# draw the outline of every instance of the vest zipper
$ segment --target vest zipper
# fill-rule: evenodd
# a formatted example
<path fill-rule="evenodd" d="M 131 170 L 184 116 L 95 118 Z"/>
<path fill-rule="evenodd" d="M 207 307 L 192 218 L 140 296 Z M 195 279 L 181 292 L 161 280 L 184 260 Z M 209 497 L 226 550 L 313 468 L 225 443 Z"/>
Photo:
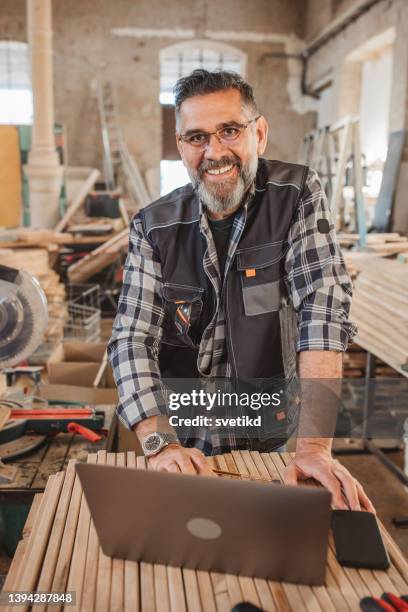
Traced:
<path fill-rule="evenodd" d="M 232 374 L 234 379 L 237 379 L 237 374 L 236 367 L 233 350 L 231 336 L 231 332 L 229 319 L 228 312 L 228 280 L 229 278 L 227 274 L 224 280 L 224 287 L 225 307 L 224 311 L 226 326 L 225 324 L 226 332 L 226 340 L 227 344 L 228 354 L 230 358 L 229 360 L 231 364 Z"/>

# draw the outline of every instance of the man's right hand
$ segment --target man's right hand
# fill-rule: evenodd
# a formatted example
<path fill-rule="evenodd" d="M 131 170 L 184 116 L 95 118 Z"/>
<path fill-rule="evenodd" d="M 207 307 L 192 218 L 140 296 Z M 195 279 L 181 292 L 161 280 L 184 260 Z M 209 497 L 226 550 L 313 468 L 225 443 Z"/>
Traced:
<path fill-rule="evenodd" d="M 160 452 L 155 455 L 148 457 L 148 463 L 154 470 L 175 473 L 195 474 L 210 476 L 215 476 L 207 463 L 205 457 L 202 452 L 195 448 L 186 448 L 176 444 L 169 444 L 163 448 Z"/>

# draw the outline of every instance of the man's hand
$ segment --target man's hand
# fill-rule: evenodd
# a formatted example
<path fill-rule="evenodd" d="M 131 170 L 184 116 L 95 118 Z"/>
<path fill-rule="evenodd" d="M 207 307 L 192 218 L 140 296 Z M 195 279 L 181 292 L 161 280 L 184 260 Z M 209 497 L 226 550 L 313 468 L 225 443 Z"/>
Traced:
<path fill-rule="evenodd" d="M 148 458 L 149 465 L 155 470 L 176 473 L 195 474 L 210 476 L 214 476 L 214 474 L 208 465 L 203 454 L 197 448 L 186 448 L 176 444 L 169 444 L 160 451 L 159 453 Z"/>
<path fill-rule="evenodd" d="M 297 485 L 299 480 L 304 480 L 308 478 L 313 478 L 319 482 L 331 492 L 332 496 L 332 507 L 335 509 L 340 509 L 363 510 L 375 513 L 375 510 L 372 504 L 361 485 L 350 473 L 347 469 L 336 460 L 332 458 L 330 451 L 310 448 L 298 451 L 292 462 L 285 468 L 284 475 L 284 483 L 290 485 Z"/>

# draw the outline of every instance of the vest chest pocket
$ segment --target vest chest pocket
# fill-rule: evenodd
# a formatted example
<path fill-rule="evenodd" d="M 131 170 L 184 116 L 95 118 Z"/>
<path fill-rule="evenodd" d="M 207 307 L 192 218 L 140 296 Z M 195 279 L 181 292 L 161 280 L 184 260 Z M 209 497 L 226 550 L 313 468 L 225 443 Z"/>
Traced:
<path fill-rule="evenodd" d="M 237 266 L 241 279 L 242 295 L 245 315 L 254 316 L 278 311 L 281 307 L 283 294 L 282 272 L 281 267 L 283 255 L 283 241 L 279 241 L 236 251 Z"/>
<path fill-rule="evenodd" d="M 203 305 L 202 297 L 204 292 L 204 288 L 169 283 L 165 283 L 163 287 L 163 295 L 165 302 L 165 313 L 163 342 L 171 345 L 195 347 L 197 338 L 198 325 Z"/>

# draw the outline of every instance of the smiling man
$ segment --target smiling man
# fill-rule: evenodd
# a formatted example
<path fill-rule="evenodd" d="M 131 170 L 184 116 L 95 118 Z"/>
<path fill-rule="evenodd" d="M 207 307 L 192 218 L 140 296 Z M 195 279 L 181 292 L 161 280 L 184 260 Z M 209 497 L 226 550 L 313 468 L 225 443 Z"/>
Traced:
<path fill-rule="evenodd" d="M 176 136 L 178 149 L 192 182 L 144 208 L 132 221 L 122 293 L 108 351 L 119 392 L 118 416 L 124 425 L 135 431 L 154 469 L 172 472 L 211 474 L 203 456 L 243 448 L 272 451 L 285 441 L 273 438 L 264 442 L 231 437 L 226 441 L 213 430 L 203 428 L 195 438 L 180 440 L 168 422 L 168 407 L 161 380 L 165 378 L 281 379 L 290 380 L 297 372 L 301 379 L 339 379 L 342 374 L 342 354 L 356 330 L 348 320 L 352 288 L 337 242 L 325 195 L 315 172 L 304 166 L 263 159 L 268 133 L 268 124 L 257 108 L 251 86 L 236 74 L 224 71 L 210 72 L 200 69 L 176 82 Z M 373 509 L 360 484 L 331 455 L 331 438 L 305 437 L 297 439 L 296 457 L 286 469 L 286 482 L 293 484 L 312 475 L 332 492 L 334 507 L 357 509 Z M 301 409 L 307 414 L 307 399 Z"/>

